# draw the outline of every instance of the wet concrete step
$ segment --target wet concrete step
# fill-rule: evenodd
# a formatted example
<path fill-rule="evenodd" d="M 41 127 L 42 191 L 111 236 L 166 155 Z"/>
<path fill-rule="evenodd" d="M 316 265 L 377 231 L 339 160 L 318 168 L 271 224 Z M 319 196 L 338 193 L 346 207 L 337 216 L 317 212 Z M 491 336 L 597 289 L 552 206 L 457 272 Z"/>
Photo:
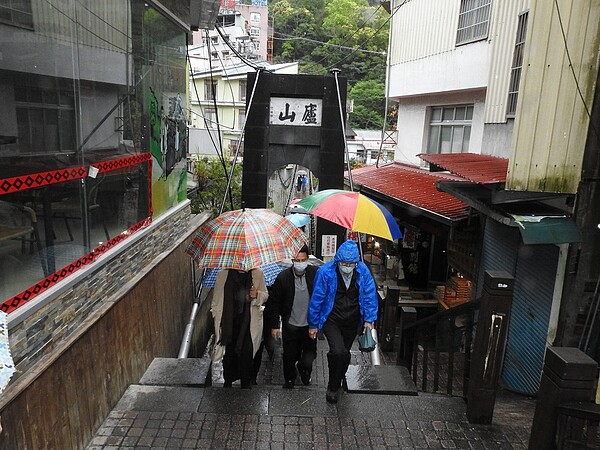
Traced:
<path fill-rule="evenodd" d="M 402 366 L 380 365 L 376 366 L 364 365 L 350 365 L 346 374 L 346 392 L 353 393 L 412 395 L 418 395 L 417 389 L 407 368 Z"/>
<path fill-rule="evenodd" d="M 175 358 L 155 358 L 150 365 L 140 380 L 140 385 L 163 386 L 173 386 L 204 387 L 209 386 L 211 381 L 211 360 L 208 358 L 187 358 L 183 359 Z"/>

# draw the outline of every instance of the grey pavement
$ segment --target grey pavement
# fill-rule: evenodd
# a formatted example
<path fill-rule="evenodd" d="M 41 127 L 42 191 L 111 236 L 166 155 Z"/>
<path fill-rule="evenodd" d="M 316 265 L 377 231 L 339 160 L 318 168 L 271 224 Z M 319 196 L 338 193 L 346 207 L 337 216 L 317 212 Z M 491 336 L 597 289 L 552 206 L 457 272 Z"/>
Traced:
<path fill-rule="evenodd" d="M 535 405 L 534 399 L 500 391 L 491 426 L 470 424 L 465 417 L 466 406 L 462 398 L 436 394 L 407 395 L 359 392 L 344 392 L 336 405 L 325 402 L 326 356 L 327 344 L 321 340 L 311 386 L 297 386 L 291 390 L 282 390 L 280 347 L 276 350 L 274 360 L 270 361 L 265 351 L 258 385 L 249 390 L 242 389 L 236 383 L 232 389 L 224 389 L 217 378 L 204 387 L 180 385 L 153 385 L 152 376 L 146 375 L 144 383 L 131 385 L 106 419 L 88 446 L 88 450 L 141 449 L 352 449 L 425 448 L 498 449 L 526 449 Z M 368 365 L 369 361 L 359 352 L 353 352 L 352 364 L 357 367 Z M 191 362 L 189 367 L 202 367 Z"/>

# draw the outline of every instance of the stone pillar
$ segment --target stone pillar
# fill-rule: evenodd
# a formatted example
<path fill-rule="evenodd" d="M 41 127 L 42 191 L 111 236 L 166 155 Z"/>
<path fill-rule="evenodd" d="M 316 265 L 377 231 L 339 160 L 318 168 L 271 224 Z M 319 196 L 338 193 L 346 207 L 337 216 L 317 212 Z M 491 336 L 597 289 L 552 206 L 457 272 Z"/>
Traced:
<path fill-rule="evenodd" d="M 471 364 L 467 398 L 467 417 L 470 423 L 490 424 L 492 420 L 498 381 L 503 359 L 513 294 L 514 280 L 511 275 L 503 271 L 485 271 L 484 284 L 477 324 L 476 334 L 471 355 Z"/>
<path fill-rule="evenodd" d="M 537 400 L 528 449 L 545 449 L 549 450 L 556 449 L 556 437 L 558 413 L 558 406 L 565 403 L 584 402 L 591 402 L 594 398 L 598 367 L 595 361 L 577 348 L 565 347 L 549 347 L 546 352 L 542 376 L 537 396 Z"/>

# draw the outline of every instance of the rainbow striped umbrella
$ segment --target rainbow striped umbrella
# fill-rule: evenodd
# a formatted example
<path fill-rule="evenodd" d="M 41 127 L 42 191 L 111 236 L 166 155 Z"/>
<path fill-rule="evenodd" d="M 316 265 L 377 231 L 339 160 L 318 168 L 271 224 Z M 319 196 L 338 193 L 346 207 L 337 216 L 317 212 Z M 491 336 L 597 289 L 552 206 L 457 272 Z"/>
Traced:
<path fill-rule="evenodd" d="M 216 218 L 209 221 L 199 228 L 186 251 L 197 263 L 201 268 L 227 268 L 248 270 L 274 262 L 295 257 L 306 241 L 304 234 L 293 224 L 282 216 L 267 209 L 247 209 L 225 212 Z"/>
<path fill-rule="evenodd" d="M 394 218 L 388 210 L 377 202 L 357 192 L 334 189 L 328 189 L 316 193 L 302 199 L 296 204 L 305 208 L 308 213 L 322 218 L 342 226 L 352 231 L 368 234 L 390 240 L 395 240 L 401 238 L 402 234 Z"/>

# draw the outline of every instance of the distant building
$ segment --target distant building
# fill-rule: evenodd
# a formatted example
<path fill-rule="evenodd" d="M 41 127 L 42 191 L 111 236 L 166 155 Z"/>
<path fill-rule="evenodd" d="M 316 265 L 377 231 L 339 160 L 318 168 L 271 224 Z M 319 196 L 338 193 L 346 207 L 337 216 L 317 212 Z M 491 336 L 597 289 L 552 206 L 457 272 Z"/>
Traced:
<path fill-rule="evenodd" d="M 431 0 L 418 0 L 408 3 L 392 2 L 392 9 L 399 8 L 393 17 L 390 32 L 391 45 L 390 52 L 389 94 L 391 100 L 398 102 L 398 144 L 395 159 L 420 164 L 417 153 L 480 153 L 509 158 L 523 52 L 530 0 L 521 0 L 507 3 L 488 0 L 465 1 L 457 0 L 442 2 Z"/>
<path fill-rule="evenodd" d="M 232 0 L 222 0 L 217 19 L 218 28 L 193 32 L 193 45 L 188 48 L 190 57 L 192 77 L 190 87 L 190 139 L 189 152 L 193 157 L 204 156 L 216 156 L 222 144 L 224 153 L 229 156 L 235 155 L 239 143 L 246 110 L 246 73 L 254 71 L 258 67 L 265 67 L 272 71 L 283 73 L 298 73 L 298 63 L 271 65 L 272 55 L 268 50 L 272 45 L 272 30 L 269 26 L 269 17 L 266 2 L 255 1 L 250 5 Z"/>
<path fill-rule="evenodd" d="M 362 164 L 367 165 L 377 164 L 378 158 L 380 163 L 385 163 L 394 161 L 394 154 L 396 143 L 389 132 L 385 132 L 382 145 L 382 135 L 381 130 L 359 130 L 355 129 L 352 136 L 347 136 L 347 142 L 348 152 L 350 159 Z M 381 157 L 378 156 L 381 151 Z"/>
<path fill-rule="evenodd" d="M 255 70 L 246 63 L 230 60 L 228 64 L 218 65 L 211 69 L 204 66 L 194 66 L 190 89 L 190 107 L 191 111 L 189 153 L 193 156 L 198 155 L 215 156 L 221 141 L 225 155 L 234 157 L 241 137 L 246 111 L 247 84 L 246 79 L 247 73 Z M 278 73 L 298 74 L 298 63 L 291 63 L 271 65 L 263 61 L 260 65 L 271 71 Z M 190 49 L 190 55 L 195 54 L 196 49 Z"/>

